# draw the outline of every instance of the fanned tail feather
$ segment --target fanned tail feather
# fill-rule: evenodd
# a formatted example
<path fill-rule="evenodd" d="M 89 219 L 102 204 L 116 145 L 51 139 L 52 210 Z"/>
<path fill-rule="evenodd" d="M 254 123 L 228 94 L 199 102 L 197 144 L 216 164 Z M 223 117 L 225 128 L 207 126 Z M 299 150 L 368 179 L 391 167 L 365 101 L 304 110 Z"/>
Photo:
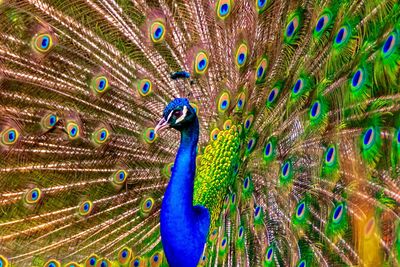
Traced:
<path fill-rule="evenodd" d="M 0 266 L 168 266 L 161 242 L 159 224 L 161 201 L 171 173 L 179 138 L 174 130 L 158 136 L 154 128 L 166 104 L 175 97 L 187 97 L 200 121 L 200 138 L 197 150 L 197 174 L 195 182 L 194 205 L 202 205 L 210 210 L 212 221 L 204 252 L 199 261 L 200 266 L 398 266 L 400 259 L 399 211 L 400 193 L 400 96 L 400 7 L 395 0 L 336 1 L 332 0 L 298 1 L 259 0 L 137 1 L 89 1 L 3 0 L 0 6 Z"/>

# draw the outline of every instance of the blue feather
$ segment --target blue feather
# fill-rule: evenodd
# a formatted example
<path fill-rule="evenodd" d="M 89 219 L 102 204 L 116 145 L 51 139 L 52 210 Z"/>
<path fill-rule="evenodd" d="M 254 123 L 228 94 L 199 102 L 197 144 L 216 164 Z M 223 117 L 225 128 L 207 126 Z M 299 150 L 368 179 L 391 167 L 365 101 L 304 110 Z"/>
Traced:
<path fill-rule="evenodd" d="M 162 202 L 160 222 L 161 238 L 166 257 L 170 266 L 175 267 L 195 267 L 198 263 L 203 251 L 210 225 L 210 215 L 207 209 L 201 206 L 193 206 L 193 194 L 194 180 L 196 168 L 196 149 L 199 137 L 199 124 L 196 116 L 194 123 L 189 127 L 184 128 L 181 132 L 181 143 L 175 161 L 170 181 L 168 185 Z M 188 104 L 188 100 L 177 99 L 167 106 L 163 117 L 167 117 L 169 113 L 174 107 L 184 104 Z"/>

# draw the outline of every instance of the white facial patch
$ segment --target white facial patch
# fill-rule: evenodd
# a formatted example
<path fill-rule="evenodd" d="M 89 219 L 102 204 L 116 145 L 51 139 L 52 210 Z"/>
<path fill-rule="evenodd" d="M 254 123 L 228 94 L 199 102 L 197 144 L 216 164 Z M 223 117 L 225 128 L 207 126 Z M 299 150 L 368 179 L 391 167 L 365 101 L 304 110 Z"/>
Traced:
<path fill-rule="evenodd" d="M 166 121 L 169 122 L 170 119 L 174 111 L 172 110 L 169 114 Z"/>
<path fill-rule="evenodd" d="M 186 106 L 184 106 L 183 110 L 183 114 L 177 119 L 175 123 L 178 123 L 184 120 L 187 114 L 187 110 L 188 110 Z"/>

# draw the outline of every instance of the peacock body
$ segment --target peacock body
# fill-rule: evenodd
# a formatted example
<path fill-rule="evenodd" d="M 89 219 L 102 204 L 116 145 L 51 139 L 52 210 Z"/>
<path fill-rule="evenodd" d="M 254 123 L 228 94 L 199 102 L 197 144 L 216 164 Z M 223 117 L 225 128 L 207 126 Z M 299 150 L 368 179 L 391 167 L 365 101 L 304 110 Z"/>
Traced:
<path fill-rule="evenodd" d="M 400 199 L 400 7 L 396 0 L 335 1 L 331 0 L 282 1 L 278 0 L 195 0 L 100 0 L 2 0 L 0 4 L 0 267 L 15 266 L 57 267 L 62 266 L 173 266 L 398 266 L 400 259 L 399 203 Z M 174 129 L 157 132 L 168 126 Z"/>

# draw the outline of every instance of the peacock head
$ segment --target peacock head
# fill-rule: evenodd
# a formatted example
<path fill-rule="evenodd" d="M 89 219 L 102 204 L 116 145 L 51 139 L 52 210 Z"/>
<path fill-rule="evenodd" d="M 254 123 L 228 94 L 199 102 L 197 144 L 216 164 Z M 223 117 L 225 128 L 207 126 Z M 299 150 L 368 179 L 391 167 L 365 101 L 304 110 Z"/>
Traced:
<path fill-rule="evenodd" d="M 197 116 L 196 117 L 196 112 L 189 102 L 187 98 L 176 98 L 169 103 L 166 107 L 163 112 L 163 117 L 160 121 L 155 128 L 155 133 L 159 132 L 164 129 L 170 127 L 175 129 L 181 131 L 187 128 L 191 127 L 196 120 Z"/>

